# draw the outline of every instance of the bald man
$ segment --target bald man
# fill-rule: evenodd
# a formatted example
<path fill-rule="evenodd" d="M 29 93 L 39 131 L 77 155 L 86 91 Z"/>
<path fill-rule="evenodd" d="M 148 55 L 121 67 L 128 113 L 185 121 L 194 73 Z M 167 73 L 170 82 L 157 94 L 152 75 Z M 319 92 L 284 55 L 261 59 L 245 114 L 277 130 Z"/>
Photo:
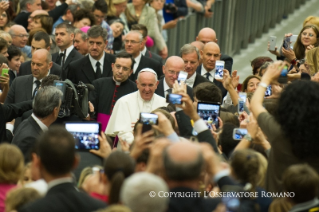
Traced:
<path fill-rule="evenodd" d="M 27 54 L 27 56 L 31 58 L 32 57 L 31 52 L 31 47 L 26 45 L 29 36 L 25 28 L 19 25 L 14 25 L 10 27 L 9 33 L 12 38 L 12 45 L 16 46 L 17 47 L 23 52 Z"/>
<path fill-rule="evenodd" d="M 205 44 L 209 42 L 213 42 L 217 43 L 218 41 L 216 34 L 216 32 L 212 29 L 207 27 L 200 30 L 196 38 L 196 41 L 199 41 Z M 222 52 L 220 59 L 220 60 L 225 61 L 225 69 L 226 69 L 231 73 L 232 71 L 233 59 L 229 56 L 223 53 Z"/>
<path fill-rule="evenodd" d="M 172 93 L 173 84 L 178 78 L 180 71 L 185 71 L 185 64 L 182 58 L 177 56 L 172 56 L 167 59 L 167 60 L 164 66 L 163 65 L 163 70 L 164 78 L 162 78 L 159 82 L 159 84 L 155 92 L 157 94 L 165 98 L 168 94 Z M 193 99 L 193 89 L 189 86 L 187 86 L 187 92 L 189 96 Z"/>
<path fill-rule="evenodd" d="M 202 65 L 197 67 L 196 71 L 199 75 L 203 76 L 207 79 L 212 82 L 217 86 L 218 86 L 222 93 L 223 97 L 227 95 L 227 90 L 223 87 L 222 83 L 216 80 L 215 78 L 215 74 L 216 70 L 215 69 L 215 65 L 217 60 L 221 60 L 221 56 L 220 49 L 217 43 L 211 42 L 209 42 L 205 44 L 204 48 L 200 53 L 202 60 Z M 227 69 L 226 66 L 225 69 Z"/>

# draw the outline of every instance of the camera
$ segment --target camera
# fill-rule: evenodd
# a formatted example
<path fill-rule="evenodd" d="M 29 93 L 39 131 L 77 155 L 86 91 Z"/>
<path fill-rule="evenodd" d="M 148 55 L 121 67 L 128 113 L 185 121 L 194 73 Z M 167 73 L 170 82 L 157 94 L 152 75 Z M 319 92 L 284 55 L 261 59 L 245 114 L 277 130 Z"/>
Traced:
<path fill-rule="evenodd" d="M 58 116 L 59 118 L 68 117 L 74 114 L 80 117 L 81 118 L 86 118 L 89 110 L 88 100 L 88 96 L 89 90 L 94 90 L 90 87 L 94 87 L 91 85 L 87 85 L 82 82 L 80 82 L 76 85 L 75 85 L 68 79 L 64 81 L 59 81 L 55 80 L 53 85 L 62 91 L 63 95 L 59 113 Z"/>
<path fill-rule="evenodd" d="M 167 10 L 171 12 L 172 13 L 176 13 L 177 11 L 176 6 L 172 3 L 166 3 L 164 6 L 164 10 Z"/>

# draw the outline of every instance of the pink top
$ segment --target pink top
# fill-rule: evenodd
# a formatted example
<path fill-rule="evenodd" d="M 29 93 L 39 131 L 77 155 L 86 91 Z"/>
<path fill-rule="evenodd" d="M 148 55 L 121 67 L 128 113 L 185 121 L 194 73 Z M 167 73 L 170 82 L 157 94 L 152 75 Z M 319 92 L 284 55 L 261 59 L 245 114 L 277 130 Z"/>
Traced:
<path fill-rule="evenodd" d="M 16 186 L 15 184 L 0 184 L 0 212 L 4 212 L 5 210 L 5 203 L 6 195 L 8 192 L 9 191 L 13 188 L 17 187 Z"/>

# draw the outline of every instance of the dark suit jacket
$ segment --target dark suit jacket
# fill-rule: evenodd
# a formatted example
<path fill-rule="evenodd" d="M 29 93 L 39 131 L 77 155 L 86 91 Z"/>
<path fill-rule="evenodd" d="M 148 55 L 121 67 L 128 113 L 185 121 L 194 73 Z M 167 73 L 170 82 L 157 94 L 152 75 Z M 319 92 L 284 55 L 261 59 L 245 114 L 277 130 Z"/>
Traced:
<path fill-rule="evenodd" d="M 194 89 L 198 84 L 205 82 L 211 82 L 209 80 L 199 74 L 196 74 L 195 80 L 193 86 Z"/>
<path fill-rule="evenodd" d="M 219 59 L 225 62 L 225 69 L 229 71 L 230 74 L 232 71 L 233 60 L 232 57 L 229 56 L 225 54 L 221 53 L 221 58 Z"/>
<path fill-rule="evenodd" d="M 227 95 L 227 90 L 223 87 L 222 83 L 214 79 L 213 83 L 221 90 L 223 98 Z M 201 66 L 198 66 L 196 70 L 197 74 L 201 75 L 201 67 L 203 66 L 199 65 Z"/>
<path fill-rule="evenodd" d="M 21 76 L 28 75 L 32 74 L 31 67 L 31 61 L 27 61 L 23 63 L 22 63 L 19 70 L 19 75 L 17 76 Z M 60 65 L 57 64 L 53 62 L 53 64 L 50 70 L 50 74 L 57 75 L 57 76 L 61 76 L 62 70 L 60 66 Z"/>
<path fill-rule="evenodd" d="M 163 64 L 163 59 L 157 54 L 148 50 L 147 49 L 144 56 L 155 60 L 159 62 L 161 64 Z"/>
<path fill-rule="evenodd" d="M 67 78 L 73 82 L 73 83 L 78 84 L 79 81 L 82 81 L 84 83 L 92 84 L 95 79 L 96 79 L 94 70 L 91 64 L 89 57 L 89 54 L 81 59 L 78 60 L 71 63 L 69 66 Z M 115 62 L 115 56 L 105 53 L 102 77 L 109 77 L 113 76 L 113 74 L 111 64 Z"/>
<path fill-rule="evenodd" d="M 12 121 L 14 119 L 20 116 L 26 111 L 30 110 L 32 107 L 32 101 L 25 101 L 27 102 L 23 102 L 15 104 L 0 105 L 0 143 L 4 141 L 9 141 L 9 139 L 7 135 L 6 134 L 6 122 Z"/>
<path fill-rule="evenodd" d="M 21 123 L 16 131 L 16 133 L 13 138 L 12 143 L 18 146 L 22 152 L 25 158 L 26 162 L 30 160 L 29 156 L 30 152 L 34 146 L 38 137 L 40 136 L 43 131 L 31 115 L 29 118 L 25 120 Z"/>
<path fill-rule="evenodd" d="M 165 98 L 166 98 L 164 88 L 164 78 L 160 80 L 156 90 L 155 91 L 156 94 Z M 187 93 L 193 101 L 193 89 L 189 86 L 187 86 Z"/>
<path fill-rule="evenodd" d="M 5 102 L 5 104 L 16 103 L 24 101 L 31 100 L 32 98 L 33 79 L 33 75 L 24 75 L 26 76 L 16 77 L 14 81 L 13 79 L 12 85 L 11 85 L 7 96 Z"/>
<path fill-rule="evenodd" d="M 139 65 L 137 68 L 135 73 L 132 73 L 129 79 L 130 79 L 135 82 L 137 78 L 139 71 L 145 68 L 150 68 L 154 70 L 157 74 L 158 75 L 158 79 L 160 79 L 160 78 L 163 74 L 162 68 L 162 64 L 157 61 L 154 59 L 149 58 L 142 55 L 141 56 L 141 57 Z"/>
<path fill-rule="evenodd" d="M 95 199 L 91 197 L 87 194 L 78 190 L 72 183 L 63 183 L 55 186 L 48 190 L 47 194 L 42 198 L 28 204 L 19 211 L 20 212 L 38 211 L 55 212 L 82 212 L 97 211 L 95 210 L 106 208 L 107 204 L 99 200 Z"/>
<path fill-rule="evenodd" d="M 10 80 L 9 81 L 9 85 L 11 86 L 13 81 L 16 77 L 15 73 L 10 69 L 8 73 L 9 75 Z"/>
<path fill-rule="evenodd" d="M 70 63 L 72 62 L 80 59 L 83 58 L 83 55 L 78 52 L 74 47 L 72 50 L 65 61 L 64 62 L 64 66 L 63 64 L 61 76 L 62 80 L 65 80 L 67 78 L 67 74 L 69 66 Z M 55 52 L 57 53 L 52 54 L 52 61 L 55 62 L 56 62 L 58 55 L 59 57 L 59 52 Z"/>

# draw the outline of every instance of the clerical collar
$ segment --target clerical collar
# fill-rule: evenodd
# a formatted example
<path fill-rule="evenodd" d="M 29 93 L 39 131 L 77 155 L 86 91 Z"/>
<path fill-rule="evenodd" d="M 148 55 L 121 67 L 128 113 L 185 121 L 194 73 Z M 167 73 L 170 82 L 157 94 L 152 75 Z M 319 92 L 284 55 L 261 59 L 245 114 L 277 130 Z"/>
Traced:
<path fill-rule="evenodd" d="M 147 50 L 146 46 L 144 46 L 144 48 L 141 52 L 141 53 L 144 57 Z"/>
<path fill-rule="evenodd" d="M 186 80 L 186 84 L 191 87 L 193 87 L 195 80 L 196 76 L 196 72 L 194 72 L 194 73 L 190 78 Z"/>
<path fill-rule="evenodd" d="M 59 54 L 63 53 L 64 54 L 65 53 L 64 57 L 64 61 L 66 61 L 67 58 L 71 51 L 73 50 L 74 46 L 72 45 L 63 51 L 59 50 Z"/>
<path fill-rule="evenodd" d="M 114 75 L 113 77 L 113 81 L 114 81 L 116 85 L 121 85 L 121 82 L 116 81 L 114 78 Z"/>

